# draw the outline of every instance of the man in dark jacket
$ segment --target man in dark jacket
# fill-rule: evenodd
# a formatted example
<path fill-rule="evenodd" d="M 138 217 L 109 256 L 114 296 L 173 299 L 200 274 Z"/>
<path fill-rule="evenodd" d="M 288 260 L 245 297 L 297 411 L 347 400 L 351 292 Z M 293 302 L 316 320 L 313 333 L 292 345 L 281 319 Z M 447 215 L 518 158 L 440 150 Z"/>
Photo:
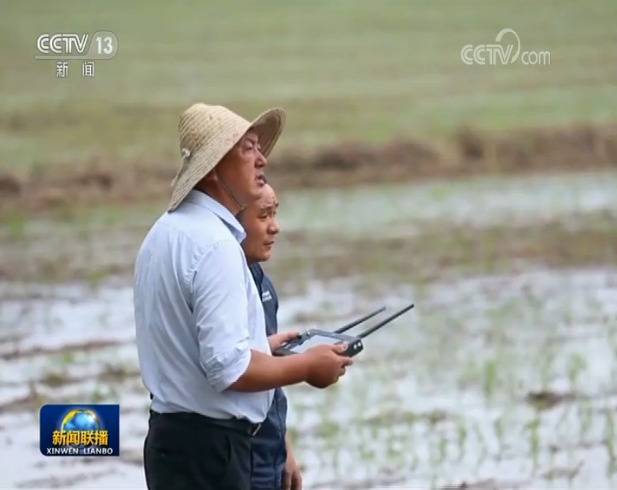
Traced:
<path fill-rule="evenodd" d="M 286 489 L 299 490 L 302 486 L 301 473 L 290 446 L 286 431 L 287 400 L 282 389 L 277 387 L 269 412 L 258 433 L 252 440 L 252 472 L 251 485 L 253 490 L 263 490 Z M 263 189 L 262 196 L 238 216 L 247 236 L 242 245 L 263 305 L 267 336 L 277 335 L 277 323 L 278 299 L 273 284 L 264 272 L 259 263 L 269 260 L 279 227 L 276 217 L 278 201 L 272 188 L 267 184 Z M 278 334 L 291 339 L 294 333 Z"/>

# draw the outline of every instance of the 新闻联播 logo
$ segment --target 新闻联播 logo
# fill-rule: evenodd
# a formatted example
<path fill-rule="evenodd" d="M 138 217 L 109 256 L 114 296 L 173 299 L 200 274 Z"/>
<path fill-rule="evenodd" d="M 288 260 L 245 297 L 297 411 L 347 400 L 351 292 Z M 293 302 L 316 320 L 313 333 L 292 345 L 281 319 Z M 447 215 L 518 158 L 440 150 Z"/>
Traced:
<path fill-rule="evenodd" d="M 119 405 L 44 405 L 40 412 L 40 451 L 47 456 L 119 456 Z"/>

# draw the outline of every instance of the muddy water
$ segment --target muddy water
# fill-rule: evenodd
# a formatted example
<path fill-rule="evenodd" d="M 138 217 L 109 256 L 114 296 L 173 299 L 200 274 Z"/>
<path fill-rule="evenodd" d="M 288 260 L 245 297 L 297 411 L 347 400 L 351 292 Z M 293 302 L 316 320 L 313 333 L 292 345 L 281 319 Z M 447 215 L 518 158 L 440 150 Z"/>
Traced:
<path fill-rule="evenodd" d="M 517 273 L 455 275 L 416 284 L 411 270 L 407 278 L 368 284 L 363 273 L 336 278 L 302 277 L 301 293 L 290 292 L 281 298 L 280 324 L 300 328 L 334 326 L 383 302 L 392 310 L 412 298 L 417 309 L 367 341 L 365 351 L 337 386 L 323 391 L 301 386 L 288 388 L 290 403 L 289 425 L 308 488 L 437 487 L 467 483 L 483 488 L 614 488 L 617 484 L 617 437 L 615 433 L 617 398 L 617 266 L 551 269 L 537 266 L 517 269 Z M 1 486 L 32 488 L 55 487 L 144 487 L 141 456 L 148 401 L 137 370 L 129 278 L 119 277 L 93 287 L 80 283 L 45 285 L 0 283 L 0 434 Z M 284 227 L 292 230 L 303 220 L 315 232 L 325 229 L 360 235 L 363 228 L 354 220 L 342 220 L 339 215 L 360 210 L 376 226 L 393 233 L 407 234 L 411 222 L 419 234 L 424 222 L 449 219 L 479 227 L 510 220 L 512 224 L 556 218 L 576 224 L 590 213 L 617 211 L 617 177 L 613 174 L 580 176 L 504 180 L 478 179 L 467 182 L 367 188 L 318 194 L 319 220 L 314 214 L 315 193 L 300 194 L 283 212 Z M 102 402 L 121 404 L 121 458 L 46 458 L 38 452 L 38 410 L 41 403 Z"/>
<path fill-rule="evenodd" d="M 435 181 L 413 184 L 409 183 L 363 186 L 345 190 L 335 189 L 301 191 L 282 195 L 281 207 L 284 229 L 288 231 L 337 231 L 347 234 L 364 236 L 378 229 L 396 236 L 421 233 L 423 226 L 437 222 L 445 225 L 462 224 L 481 228 L 506 223 L 513 226 L 557 220 L 574 221 L 588 213 L 607 211 L 617 217 L 617 171 L 602 172 L 505 177 L 481 177 L 467 180 Z"/>

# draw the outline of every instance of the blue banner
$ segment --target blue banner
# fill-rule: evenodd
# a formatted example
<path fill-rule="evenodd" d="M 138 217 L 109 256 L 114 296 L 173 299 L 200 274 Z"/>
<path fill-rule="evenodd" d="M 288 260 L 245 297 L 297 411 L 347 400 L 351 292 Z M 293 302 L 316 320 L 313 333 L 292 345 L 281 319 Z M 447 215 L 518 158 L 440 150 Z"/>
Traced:
<path fill-rule="evenodd" d="M 40 414 L 40 452 L 46 456 L 119 456 L 119 405 L 103 404 L 49 404 L 41 407 Z"/>

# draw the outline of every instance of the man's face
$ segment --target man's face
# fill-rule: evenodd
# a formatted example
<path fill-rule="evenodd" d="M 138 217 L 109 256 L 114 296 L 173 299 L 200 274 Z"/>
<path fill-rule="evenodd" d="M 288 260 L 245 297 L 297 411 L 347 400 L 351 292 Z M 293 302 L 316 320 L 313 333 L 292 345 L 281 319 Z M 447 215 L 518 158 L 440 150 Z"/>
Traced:
<path fill-rule="evenodd" d="M 264 171 L 268 161 L 261 152 L 258 135 L 255 131 L 249 130 L 240 140 L 225 156 L 216 167 L 217 175 L 221 177 L 241 204 L 247 205 L 259 198 L 265 183 Z"/>
<path fill-rule="evenodd" d="M 270 185 L 264 184 L 260 197 L 245 209 L 240 216 L 240 220 L 246 232 L 246 238 L 242 243 L 242 247 L 249 263 L 266 261 L 270 259 L 276 236 L 279 231 L 279 225 L 276 217 L 278 205 L 278 201 L 275 193 Z"/>

